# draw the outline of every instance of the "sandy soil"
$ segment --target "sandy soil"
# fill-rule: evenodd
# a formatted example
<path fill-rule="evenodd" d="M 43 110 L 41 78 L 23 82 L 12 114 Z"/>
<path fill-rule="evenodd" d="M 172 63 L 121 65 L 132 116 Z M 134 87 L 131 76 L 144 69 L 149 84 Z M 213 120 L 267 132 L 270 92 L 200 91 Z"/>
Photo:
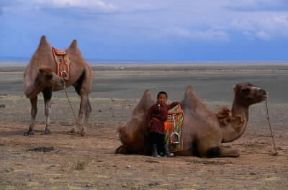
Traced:
<path fill-rule="evenodd" d="M 65 133 L 74 125 L 72 114 L 62 92 L 56 93 L 53 99 L 53 108 L 51 129 L 53 133 L 49 135 L 40 135 L 44 127 L 43 102 L 39 99 L 39 114 L 36 127 L 36 132 L 35 136 L 26 137 L 22 135 L 28 127 L 30 106 L 28 101 L 22 94 L 21 88 L 22 78 L 21 68 L 1 70 L 0 83 L 0 190 L 5 189 L 106 189 L 213 189 L 288 189 L 288 146 L 287 113 L 288 105 L 286 101 L 287 96 L 281 82 L 288 79 L 287 69 L 266 67 L 256 71 L 251 68 L 245 68 L 246 72 L 238 72 L 233 69 L 222 68 L 198 70 L 194 67 L 177 71 L 143 68 L 126 69 L 121 68 L 111 69 L 102 68 L 95 72 L 94 84 L 96 87 L 91 96 L 93 111 L 87 131 L 89 135 L 82 137 Z M 215 158 L 211 159 L 192 157 L 158 158 L 136 155 L 115 155 L 114 151 L 120 144 L 117 133 L 117 127 L 126 121 L 141 94 L 145 88 L 150 86 L 154 92 L 160 89 L 168 89 L 171 99 L 177 99 L 183 96 L 173 92 L 181 87 L 172 84 L 168 79 L 174 80 L 174 84 L 186 84 L 190 81 L 199 93 L 212 109 L 216 109 L 220 105 L 228 105 L 231 97 L 231 83 L 242 80 L 245 76 L 267 88 L 273 96 L 269 106 L 279 156 L 270 156 L 272 147 L 263 104 L 255 106 L 251 109 L 249 126 L 242 138 L 226 145 L 240 149 L 242 155 L 238 158 Z M 210 95 L 211 88 L 203 90 L 207 87 L 221 86 L 225 89 L 230 89 L 223 92 L 215 90 L 215 97 Z M 69 94 L 75 110 L 77 110 L 79 101 L 71 89 Z M 135 91 L 130 90 L 129 86 L 135 87 Z M 204 71 L 206 78 L 202 76 Z M 234 76 L 233 81 L 230 76 Z"/>

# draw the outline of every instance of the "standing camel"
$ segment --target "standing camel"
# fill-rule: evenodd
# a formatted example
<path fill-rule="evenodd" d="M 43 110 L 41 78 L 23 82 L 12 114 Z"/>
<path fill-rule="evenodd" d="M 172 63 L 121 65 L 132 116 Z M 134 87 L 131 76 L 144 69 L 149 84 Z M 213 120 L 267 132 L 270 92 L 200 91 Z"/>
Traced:
<path fill-rule="evenodd" d="M 77 93 L 81 99 L 79 112 L 78 116 L 77 125 L 79 128 L 79 132 L 81 136 L 85 136 L 85 130 L 84 123 L 86 123 L 92 110 L 89 99 L 89 95 L 92 89 L 92 69 L 86 62 L 82 56 L 81 52 L 77 46 L 77 41 L 73 40 L 69 48 L 60 54 L 65 55 L 66 62 L 69 62 L 69 69 L 64 70 L 63 72 L 59 74 L 59 66 L 53 53 L 55 50 L 47 41 L 45 36 L 42 36 L 39 44 L 24 72 L 24 93 L 31 103 L 31 120 L 28 131 L 23 134 L 26 135 L 34 135 L 33 131 L 35 123 L 35 119 L 37 114 L 37 102 L 38 94 L 42 92 L 44 98 L 46 123 L 43 134 L 49 134 L 50 132 L 49 128 L 52 92 L 60 90 L 73 85 Z M 75 126 L 71 132 L 76 132 Z M 68 68 L 66 64 L 64 66 Z"/>
<path fill-rule="evenodd" d="M 217 113 L 210 111 L 200 98 L 196 95 L 191 86 L 187 87 L 184 97 L 184 100 L 180 103 L 184 111 L 183 137 L 183 150 L 174 153 L 177 155 L 193 155 L 203 157 L 238 157 L 239 153 L 238 150 L 229 148 L 222 145 L 222 143 L 231 142 L 241 137 L 246 129 L 249 117 L 249 106 L 266 100 L 267 96 L 266 91 L 249 83 L 239 83 L 234 88 L 234 99 L 231 111 L 227 108 L 222 110 Z M 119 128 L 119 134 L 122 145 L 116 149 L 116 153 L 135 154 L 148 154 L 151 152 L 151 148 L 145 136 L 147 133 L 147 126 L 146 115 L 149 108 L 153 103 L 154 101 L 149 90 L 146 90 L 142 98 L 132 113 L 132 118 L 127 123 L 127 124 Z"/>

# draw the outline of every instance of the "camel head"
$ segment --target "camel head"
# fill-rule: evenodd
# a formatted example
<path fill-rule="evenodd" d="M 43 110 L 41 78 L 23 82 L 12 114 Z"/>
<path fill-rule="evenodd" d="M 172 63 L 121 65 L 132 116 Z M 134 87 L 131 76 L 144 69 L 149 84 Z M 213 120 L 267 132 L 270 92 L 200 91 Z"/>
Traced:
<path fill-rule="evenodd" d="M 36 78 L 36 81 L 37 85 L 41 86 L 41 88 L 62 88 L 64 87 L 64 83 L 63 79 L 62 79 L 53 72 L 52 69 L 48 68 L 40 68 Z"/>
<path fill-rule="evenodd" d="M 235 99 L 237 102 L 247 106 L 249 106 L 253 104 L 259 103 L 267 99 L 267 92 L 263 89 L 256 86 L 250 83 L 246 82 L 247 83 L 239 83 L 235 85 L 234 90 L 235 95 Z"/>

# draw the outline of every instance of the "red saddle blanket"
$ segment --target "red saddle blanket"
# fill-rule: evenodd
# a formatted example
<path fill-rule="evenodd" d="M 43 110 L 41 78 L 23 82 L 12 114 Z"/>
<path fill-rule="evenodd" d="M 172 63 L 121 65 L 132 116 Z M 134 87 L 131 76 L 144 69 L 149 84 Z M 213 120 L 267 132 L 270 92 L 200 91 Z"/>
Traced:
<path fill-rule="evenodd" d="M 166 122 L 164 123 L 166 136 L 166 143 L 168 143 L 170 151 L 172 152 L 176 152 L 182 150 L 183 148 L 183 140 L 182 135 L 184 119 L 184 114 L 182 109 L 180 105 L 177 105 L 168 111 L 168 118 Z"/>
<path fill-rule="evenodd" d="M 52 50 L 53 56 L 56 63 L 56 74 L 60 77 L 66 80 L 69 80 L 70 76 L 70 60 L 67 54 L 64 50 L 57 49 L 53 47 Z"/>

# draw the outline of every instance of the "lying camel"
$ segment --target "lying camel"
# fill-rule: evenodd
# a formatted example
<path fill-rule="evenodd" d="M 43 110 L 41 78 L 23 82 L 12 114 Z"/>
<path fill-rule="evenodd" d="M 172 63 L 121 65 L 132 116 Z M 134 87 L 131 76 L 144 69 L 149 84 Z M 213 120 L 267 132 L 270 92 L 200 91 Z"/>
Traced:
<path fill-rule="evenodd" d="M 59 67 L 56 62 L 53 52 L 55 50 L 47 41 L 45 36 L 42 36 L 39 45 L 26 68 L 24 72 L 24 92 L 27 98 L 29 98 L 31 103 L 31 122 L 28 131 L 23 134 L 26 135 L 32 135 L 37 113 L 37 100 L 38 94 L 42 92 L 44 98 L 46 123 L 44 134 L 50 134 L 49 125 L 50 120 L 49 115 L 51 111 L 51 104 L 52 92 L 64 89 L 64 87 L 74 86 L 76 92 L 81 98 L 80 108 L 77 122 L 80 127 L 80 133 L 82 137 L 85 133 L 84 122 L 88 120 L 89 115 L 92 110 L 89 99 L 89 94 L 92 88 L 92 69 L 85 61 L 82 56 L 80 51 L 77 46 L 77 41 L 74 39 L 68 49 L 61 53 L 67 57 L 68 55 L 69 66 L 69 70 L 62 71 L 60 77 L 57 71 Z M 72 132 L 76 132 L 76 130 L 73 126 Z"/>
<path fill-rule="evenodd" d="M 184 111 L 183 138 L 183 150 L 174 153 L 177 155 L 192 155 L 202 157 L 239 157 L 239 150 L 229 148 L 223 146 L 222 143 L 231 142 L 241 137 L 246 129 L 249 117 L 249 106 L 264 101 L 267 97 L 266 91 L 253 85 L 250 83 L 239 83 L 234 88 L 234 99 L 231 111 L 225 108 L 217 113 L 210 111 L 204 103 L 196 95 L 191 86 L 187 87 L 184 97 L 184 100 L 180 103 Z M 148 154 L 152 150 L 147 141 L 147 124 L 146 117 L 147 111 L 154 101 L 149 90 L 145 90 L 142 98 L 134 110 L 131 118 L 126 125 L 119 128 L 119 134 L 122 145 L 116 149 L 116 153 L 133 154 Z"/>

